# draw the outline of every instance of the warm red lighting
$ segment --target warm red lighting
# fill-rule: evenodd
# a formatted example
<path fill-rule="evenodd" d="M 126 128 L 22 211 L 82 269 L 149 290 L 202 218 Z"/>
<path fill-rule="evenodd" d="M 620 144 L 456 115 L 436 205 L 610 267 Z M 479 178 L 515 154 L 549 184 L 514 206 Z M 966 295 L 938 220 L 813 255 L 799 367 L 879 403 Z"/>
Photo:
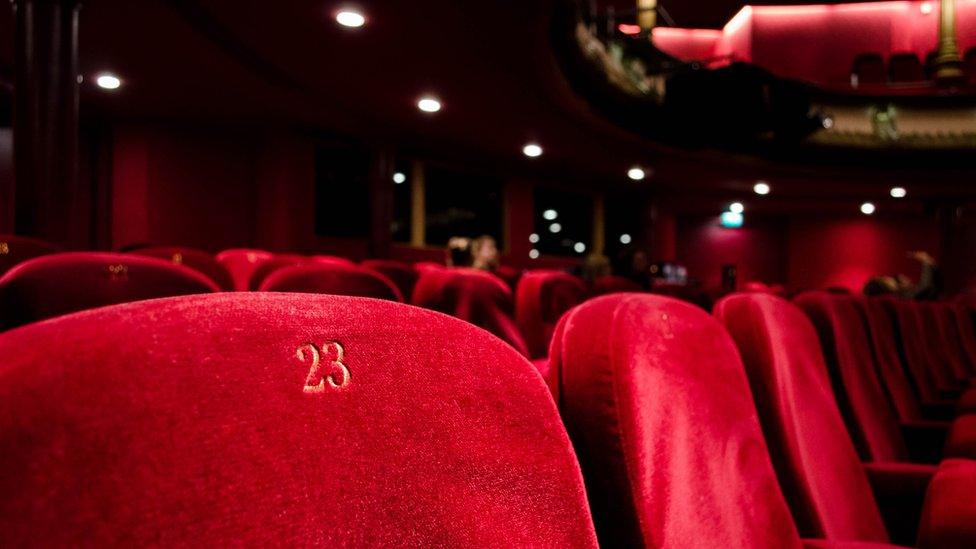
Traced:
<path fill-rule="evenodd" d="M 636 35 L 640 33 L 641 29 L 639 25 L 635 25 L 622 23 L 618 25 L 618 30 L 622 33 L 628 35 Z"/>

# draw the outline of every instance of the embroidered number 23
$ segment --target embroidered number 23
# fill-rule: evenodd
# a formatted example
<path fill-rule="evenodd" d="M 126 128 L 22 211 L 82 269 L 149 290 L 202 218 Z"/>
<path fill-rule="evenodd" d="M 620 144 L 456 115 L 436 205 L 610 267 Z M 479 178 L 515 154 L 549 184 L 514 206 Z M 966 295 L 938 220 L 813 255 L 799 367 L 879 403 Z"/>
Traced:
<path fill-rule="evenodd" d="M 310 361 L 310 365 L 303 389 L 304 393 L 324 393 L 327 389 L 338 390 L 343 389 L 349 385 L 351 378 L 350 371 L 344 363 L 344 350 L 341 344 L 333 341 L 317 346 L 312 343 L 303 344 L 296 350 L 296 357 L 303 363 Z"/>

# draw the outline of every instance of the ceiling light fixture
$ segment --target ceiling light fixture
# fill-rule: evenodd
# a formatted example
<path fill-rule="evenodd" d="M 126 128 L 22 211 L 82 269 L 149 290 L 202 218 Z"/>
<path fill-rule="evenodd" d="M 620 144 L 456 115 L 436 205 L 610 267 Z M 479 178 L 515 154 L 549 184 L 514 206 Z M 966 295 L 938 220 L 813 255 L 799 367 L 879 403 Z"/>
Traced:
<path fill-rule="evenodd" d="M 433 97 L 429 96 L 424 96 L 418 100 L 417 107 L 422 111 L 428 113 L 435 113 L 439 111 L 442 107 L 441 102 L 437 99 Z"/>
<path fill-rule="evenodd" d="M 630 179 L 635 181 L 639 181 L 644 179 L 646 175 L 644 170 L 639 167 L 633 167 L 628 170 L 627 174 Z"/>
<path fill-rule="evenodd" d="M 756 194 L 762 195 L 766 195 L 770 193 L 771 189 L 770 185 L 765 182 L 760 181 L 754 185 L 753 189 Z"/>
<path fill-rule="evenodd" d="M 860 206 L 860 210 L 863 214 L 868 215 L 872 215 L 877 210 L 874 204 L 870 202 L 865 202 Z"/>
<path fill-rule="evenodd" d="M 904 198 L 907 194 L 906 188 L 900 187 L 892 187 L 890 190 L 890 196 L 894 198 Z"/>
<path fill-rule="evenodd" d="M 559 233 L 561 230 L 561 224 L 557 223 L 551 223 L 549 227 L 549 231 L 552 233 Z"/>
<path fill-rule="evenodd" d="M 404 183 L 406 181 L 406 177 L 404 173 L 400 172 L 397 172 L 393 174 L 393 179 L 394 183 L 399 185 L 400 184 Z"/>
<path fill-rule="evenodd" d="M 540 252 L 536 249 L 531 249 L 529 252 L 529 256 L 531 259 L 535 259 L 539 258 L 540 254 Z"/>
<path fill-rule="evenodd" d="M 625 234 L 621 234 L 619 239 L 620 243 L 625 245 L 630 244 L 632 240 L 631 235 L 624 233 Z"/>
<path fill-rule="evenodd" d="M 335 17 L 336 22 L 345 27 L 352 28 L 358 28 L 364 26 L 366 20 L 364 15 L 356 11 L 348 9 L 343 10 L 338 12 Z"/>
<path fill-rule="evenodd" d="M 523 153 L 528 157 L 533 158 L 541 156 L 543 152 L 543 150 L 541 146 L 535 143 L 528 143 L 523 148 Z"/>
<path fill-rule="evenodd" d="M 585 252 L 586 248 L 586 247 L 585 243 L 581 242 L 577 242 L 574 246 L 574 251 L 578 252 L 576 253 L 581 253 Z"/>
<path fill-rule="evenodd" d="M 738 202 L 733 202 L 735 203 L 730 204 L 729 209 L 730 212 L 740 214 L 744 212 L 744 206 L 742 203 Z"/>
<path fill-rule="evenodd" d="M 110 73 L 104 73 L 96 76 L 96 83 L 100 88 L 108 90 L 114 90 L 119 88 L 122 83 L 118 77 Z"/>

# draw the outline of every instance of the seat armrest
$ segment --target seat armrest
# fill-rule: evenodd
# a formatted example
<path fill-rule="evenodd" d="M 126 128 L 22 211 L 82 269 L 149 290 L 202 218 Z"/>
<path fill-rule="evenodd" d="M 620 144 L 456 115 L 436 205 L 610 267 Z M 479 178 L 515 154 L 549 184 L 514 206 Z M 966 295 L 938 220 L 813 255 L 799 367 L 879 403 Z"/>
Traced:
<path fill-rule="evenodd" d="M 884 521 L 893 542 L 903 545 L 914 545 L 918 533 L 917 529 L 925 500 L 927 488 L 939 466 L 904 463 L 885 462 L 887 463 L 866 463 L 864 466 Z"/>
<path fill-rule="evenodd" d="M 951 548 L 976 547 L 976 468 L 976 461 L 960 459 L 946 459 L 939 467 L 929 487 L 920 523 L 918 544 L 919 548 Z"/>
<path fill-rule="evenodd" d="M 901 423 L 901 428 L 912 462 L 921 463 L 937 464 L 942 458 L 942 450 L 945 446 L 951 423 L 944 421 L 913 421 Z"/>

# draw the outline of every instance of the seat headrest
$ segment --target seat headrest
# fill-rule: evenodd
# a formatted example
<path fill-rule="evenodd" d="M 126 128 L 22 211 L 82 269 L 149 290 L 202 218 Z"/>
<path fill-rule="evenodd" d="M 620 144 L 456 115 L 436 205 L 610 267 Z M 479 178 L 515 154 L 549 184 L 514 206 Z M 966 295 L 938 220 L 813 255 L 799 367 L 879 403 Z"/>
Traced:
<path fill-rule="evenodd" d="M 395 284 L 382 274 L 354 264 L 346 265 L 339 263 L 315 262 L 280 269 L 269 275 L 261 284 L 259 291 L 298 292 L 367 297 L 403 302 L 403 297 Z"/>
<path fill-rule="evenodd" d="M 718 322 L 698 307 L 672 298 L 647 294 L 619 294 L 593 299 L 569 311 L 559 323 L 550 352 L 559 406 L 580 460 L 601 545 L 612 547 L 798 547 L 800 540 L 776 480 L 743 368 L 732 340 Z"/>
<path fill-rule="evenodd" d="M 508 346 L 475 327 L 440 314 L 390 302 L 361 298 L 263 293 L 226 293 L 133 303 L 63 317 L 0 335 L 0 508 L 0 524 L 5 542 L 15 545 L 165 545 L 484 546 L 596 547 L 579 468 L 553 402 L 534 367 Z"/>

